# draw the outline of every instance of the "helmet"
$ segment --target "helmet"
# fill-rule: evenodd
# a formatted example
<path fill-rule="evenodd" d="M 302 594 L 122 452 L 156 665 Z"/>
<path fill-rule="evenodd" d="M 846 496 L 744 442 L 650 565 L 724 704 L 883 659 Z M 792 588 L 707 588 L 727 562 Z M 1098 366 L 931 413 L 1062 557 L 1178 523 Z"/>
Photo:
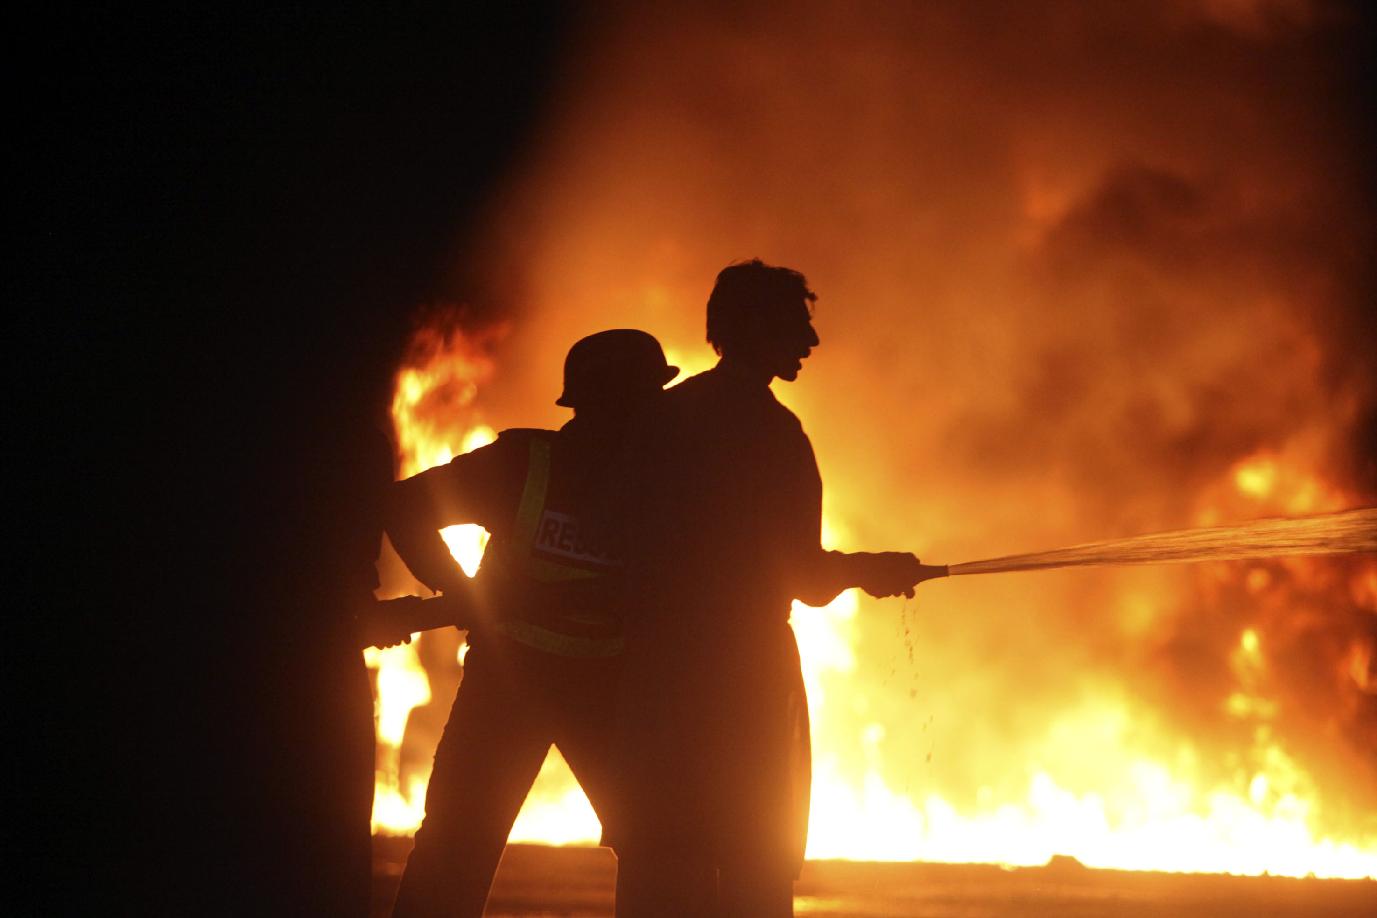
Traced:
<path fill-rule="evenodd" d="M 565 407 L 576 408 L 600 402 L 616 402 L 651 389 L 658 390 L 679 374 L 679 368 L 668 365 L 659 342 L 647 332 L 631 329 L 614 329 L 593 334 L 575 342 L 565 360 L 563 392 L 555 404 Z"/>

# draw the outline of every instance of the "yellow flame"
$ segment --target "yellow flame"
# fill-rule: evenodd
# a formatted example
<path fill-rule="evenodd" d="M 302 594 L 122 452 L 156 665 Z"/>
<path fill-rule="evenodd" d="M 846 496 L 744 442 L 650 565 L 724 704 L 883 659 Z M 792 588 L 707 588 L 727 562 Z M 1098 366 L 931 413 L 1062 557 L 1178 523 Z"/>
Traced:
<path fill-rule="evenodd" d="M 1257 631 L 1251 628 L 1243 630 L 1240 640 L 1240 647 L 1250 658 L 1255 659 L 1259 658 L 1260 652 L 1260 640 Z"/>
<path fill-rule="evenodd" d="M 556 845 L 596 844 L 603 830 L 590 803 L 557 749 L 552 747 L 509 835 L 509 842 L 532 842 Z"/>
<path fill-rule="evenodd" d="M 429 702 L 431 697 L 429 681 L 418 657 L 413 634 L 413 643 L 383 649 L 369 648 L 365 653 L 365 664 L 377 671 L 376 736 L 378 747 L 373 814 L 372 820 L 374 833 L 395 834 L 413 831 L 419 825 L 426 779 L 413 780 L 403 789 L 400 779 L 400 753 L 410 712 L 416 707 Z"/>
<path fill-rule="evenodd" d="M 1377 876 L 1377 844 L 1338 842 L 1315 834 L 1311 801 L 1318 797 L 1312 780 L 1262 730 L 1258 755 L 1266 766 L 1245 778 L 1244 787 L 1209 786 L 1197 770 L 1198 752 L 1184 744 L 1168 759 L 1139 750 L 1164 744 L 1138 724 L 1130 701 L 1109 699 L 1063 715 L 1048 727 L 1045 754 L 1050 758 L 1071 749 L 1091 760 L 1094 790 L 1071 790 L 1073 784 L 1085 783 L 1072 762 L 1031 768 L 1026 786 L 1002 794 L 984 787 L 972 803 L 952 801 L 917 787 L 894 788 L 883 774 L 885 725 L 857 718 L 861 699 L 849 695 L 847 679 L 856 666 L 854 624 L 860 608 L 860 596 L 850 590 L 820 610 L 795 603 L 791 620 L 800 646 L 814 731 L 814 775 L 807 856 L 816 859 L 911 860 L 1038 865 L 1058 854 L 1067 854 L 1094 868 L 1361 878 Z M 1252 680 L 1263 665 L 1262 636 L 1252 627 L 1240 633 L 1235 663 L 1241 679 Z M 1276 703 L 1241 690 L 1230 695 L 1226 707 L 1233 716 L 1264 721 L 1276 715 Z M 845 543 L 845 532 L 827 524 L 825 544 Z"/>
<path fill-rule="evenodd" d="M 986 862 L 1027 866 L 1045 863 L 1055 854 L 1069 854 L 1090 867 L 1143 870 L 1363 878 L 1377 872 L 1377 851 L 1316 836 L 1310 825 L 1311 807 L 1307 801 L 1308 779 L 1278 750 L 1272 750 L 1268 770 L 1255 773 L 1243 794 L 1222 787 L 1202 792 L 1186 768 L 1131 756 L 1099 776 L 1100 790 L 1078 793 L 1068 789 L 1048 770 L 1034 770 L 1022 795 L 1001 800 L 985 787 L 975 806 L 963 808 L 937 794 L 914 795 L 895 791 L 876 770 L 866 771 L 858 782 L 840 775 L 836 757 L 823 748 L 817 753 L 808 856 L 812 858 Z M 868 730 L 863 733 L 863 746 L 884 734 Z M 1279 793 L 1277 786 L 1298 788 Z"/>
<path fill-rule="evenodd" d="M 1256 458 L 1240 465 L 1235 469 L 1234 478 L 1239 491 L 1254 497 L 1265 497 L 1271 492 L 1276 483 L 1277 469 L 1275 462 L 1267 458 Z"/>

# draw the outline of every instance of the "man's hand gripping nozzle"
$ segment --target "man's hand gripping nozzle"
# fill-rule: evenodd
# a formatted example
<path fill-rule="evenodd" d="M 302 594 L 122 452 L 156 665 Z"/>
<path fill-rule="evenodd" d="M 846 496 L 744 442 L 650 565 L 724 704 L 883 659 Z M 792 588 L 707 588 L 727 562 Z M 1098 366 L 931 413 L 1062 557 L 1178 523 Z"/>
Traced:
<path fill-rule="evenodd" d="M 411 642 L 411 634 L 448 626 L 467 628 L 471 617 L 462 593 L 456 592 L 425 599 L 413 595 L 389 600 L 368 602 L 357 614 L 361 635 L 361 646 L 385 648 Z"/>
<path fill-rule="evenodd" d="M 854 555 L 860 567 L 859 586 L 870 595 L 879 598 L 899 596 L 913 597 L 916 586 L 923 581 L 947 576 L 949 572 L 947 566 L 922 564 L 914 554 L 901 552 L 883 552 L 879 553 L 858 553 Z"/>

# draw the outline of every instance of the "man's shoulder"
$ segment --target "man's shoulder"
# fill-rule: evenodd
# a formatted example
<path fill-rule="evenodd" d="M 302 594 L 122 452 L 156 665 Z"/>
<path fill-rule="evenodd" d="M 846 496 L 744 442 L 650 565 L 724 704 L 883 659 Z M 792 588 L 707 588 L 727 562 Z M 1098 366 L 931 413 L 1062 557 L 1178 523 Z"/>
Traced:
<path fill-rule="evenodd" d="M 664 391 L 664 405 L 672 410 L 712 409 L 743 406 L 764 400 L 772 401 L 773 397 L 767 388 L 761 393 L 752 392 L 718 368 L 713 368 L 695 375 Z"/>
<path fill-rule="evenodd" d="M 711 425 L 719 435 L 735 430 L 735 436 L 764 437 L 768 439 L 807 438 L 799 419 L 791 410 L 778 401 L 770 388 L 746 389 L 710 370 L 699 374 L 666 391 L 662 414 L 663 421 L 673 427 Z"/>
<path fill-rule="evenodd" d="M 495 441 L 491 445 L 504 448 L 527 447 L 534 441 L 548 441 L 557 437 L 558 431 L 540 428 L 509 428 L 499 432 Z"/>
<path fill-rule="evenodd" d="M 712 393 L 715 389 L 716 377 L 711 369 L 689 377 L 664 391 L 663 398 L 670 404 L 688 402 L 705 397 Z"/>
<path fill-rule="evenodd" d="M 514 467 L 525 468 L 531 454 L 532 445 L 538 443 L 554 444 L 558 437 L 558 431 L 539 428 L 509 428 L 499 432 L 495 441 L 474 452 L 485 454 L 484 458 L 496 465 L 506 468 Z"/>
<path fill-rule="evenodd" d="M 692 416 L 696 414 L 713 410 L 715 405 L 720 401 L 720 394 L 709 372 L 697 374 L 670 388 L 665 390 L 658 400 L 654 413 L 650 415 L 657 424 Z"/>
<path fill-rule="evenodd" d="M 500 431 L 492 442 L 460 454 L 430 473 L 442 478 L 463 480 L 471 483 L 476 480 L 485 480 L 506 474 L 509 470 L 519 468 L 524 470 L 531 443 L 544 439 L 553 439 L 555 431 L 533 428 L 512 428 Z"/>

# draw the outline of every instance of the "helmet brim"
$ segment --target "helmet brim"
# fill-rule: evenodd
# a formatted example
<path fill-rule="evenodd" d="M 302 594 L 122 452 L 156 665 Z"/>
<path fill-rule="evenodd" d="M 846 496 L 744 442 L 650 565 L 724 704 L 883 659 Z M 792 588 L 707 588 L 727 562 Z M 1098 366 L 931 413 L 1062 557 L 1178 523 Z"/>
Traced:
<path fill-rule="evenodd" d="M 681 373 L 680 368 L 670 365 L 666 365 L 661 372 L 661 380 L 658 385 L 662 388 L 677 377 Z M 555 402 L 557 406 L 574 409 L 576 405 L 571 395 L 566 389 Z"/>

